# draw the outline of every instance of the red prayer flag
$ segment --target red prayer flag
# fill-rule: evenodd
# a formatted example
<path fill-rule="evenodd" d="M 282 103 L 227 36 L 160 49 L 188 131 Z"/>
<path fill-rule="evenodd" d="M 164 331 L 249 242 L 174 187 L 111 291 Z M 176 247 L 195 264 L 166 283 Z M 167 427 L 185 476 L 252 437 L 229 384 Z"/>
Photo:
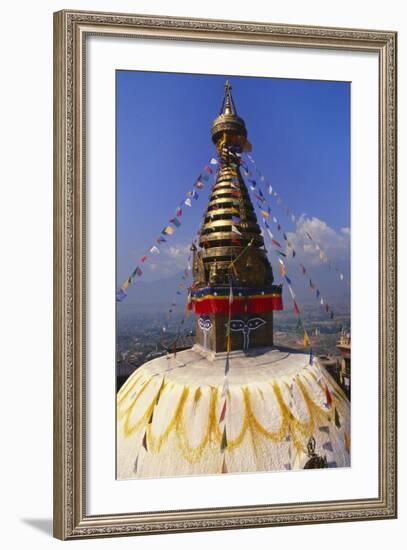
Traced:
<path fill-rule="evenodd" d="M 140 261 L 143 263 L 148 259 L 148 256 L 143 256 Z"/>
<path fill-rule="evenodd" d="M 223 421 L 225 418 L 227 403 L 226 399 L 225 399 L 221 414 L 220 416 L 219 423 L 223 422 Z"/>
<path fill-rule="evenodd" d="M 328 407 L 331 407 L 332 403 L 332 396 L 327 385 L 325 385 L 325 392 L 327 404 Z"/>

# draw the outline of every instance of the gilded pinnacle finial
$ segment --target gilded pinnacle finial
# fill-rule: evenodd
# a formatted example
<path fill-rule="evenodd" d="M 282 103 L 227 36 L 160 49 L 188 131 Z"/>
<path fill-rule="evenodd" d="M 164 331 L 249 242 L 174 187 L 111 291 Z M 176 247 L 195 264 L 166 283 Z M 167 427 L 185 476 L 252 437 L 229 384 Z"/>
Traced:
<path fill-rule="evenodd" d="M 237 111 L 231 93 L 232 87 L 229 81 L 230 80 L 226 80 L 225 85 L 224 97 L 222 103 L 220 114 L 232 116 L 237 116 Z"/>

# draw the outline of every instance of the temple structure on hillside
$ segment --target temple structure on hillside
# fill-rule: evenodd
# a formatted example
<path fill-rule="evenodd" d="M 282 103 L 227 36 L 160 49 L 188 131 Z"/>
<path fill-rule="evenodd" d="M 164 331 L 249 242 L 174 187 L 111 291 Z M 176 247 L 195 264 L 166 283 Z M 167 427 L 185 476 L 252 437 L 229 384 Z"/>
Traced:
<path fill-rule="evenodd" d="M 187 306 L 196 314 L 196 342 L 191 348 L 149 361 L 131 375 L 117 393 L 117 479 L 168 476 L 339 467 L 350 466 L 350 405 L 345 393 L 311 353 L 273 346 L 273 312 L 282 309 L 282 287 L 274 284 L 273 272 L 250 198 L 240 171 L 240 156 L 251 148 L 245 123 L 238 114 L 227 81 L 220 113 L 212 124 L 212 139 L 217 149 L 219 169 L 204 216 L 197 245 L 193 247 L 193 281 Z"/>
<path fill-rule="evenodd" d="M 197 315 L 196 331 L 198 343 L 205 348 L 218 352 L 269 346 L 273 345 L 273 310 L 282 309 L 281 285 L 273 285 L 273 271 L 268 258 L 263 239 L 249 194 L 240 172 L 239 154 L 243 151 L 250 150 L 245 123 L 238 115 L 231 93 L 231 86 L 227 81 L 220 113 L 212 124 L 212 139 L 217 149 L 220 168 L 208 203 L 200 233 L 199 250 L 193 245 L 193 276 L 194 282 L 191 297 L 192 307 Z M 230 323 L 230 334 L 224 327 Z M 228 350 L 228 336 L 230 345 Z"/>

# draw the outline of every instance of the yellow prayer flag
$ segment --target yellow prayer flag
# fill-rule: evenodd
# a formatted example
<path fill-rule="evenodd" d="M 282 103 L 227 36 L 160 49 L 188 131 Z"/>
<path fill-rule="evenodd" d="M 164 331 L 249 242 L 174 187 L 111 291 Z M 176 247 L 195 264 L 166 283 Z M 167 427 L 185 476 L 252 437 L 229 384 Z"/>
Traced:
<path fill-rule="evenodd" d="M 129 279 L 128 279 L 122 284 L 122 288 L 126 289 L 127 290 L 129 286 Z"/>
<path fill-rule="evenodd" d="M 303 341 L 304 347 L 308 347 L 310 344 L 310 342 L 308 334 L 306 330 L 304 328 L 304 334 Z"/>
<path fill-rule="evenodd" d="M 172 235 L 175 231 L 175 229 L 171 226 L 167 226 L 165 229 L 165 233 L 169 235 Z"/>
<path fill-rule="evenodd" d="M 280 263 L 279 266 L 280 275 L 283 277 L 286 275 L 286 271 L 285 267 L 283 263 Z"/>

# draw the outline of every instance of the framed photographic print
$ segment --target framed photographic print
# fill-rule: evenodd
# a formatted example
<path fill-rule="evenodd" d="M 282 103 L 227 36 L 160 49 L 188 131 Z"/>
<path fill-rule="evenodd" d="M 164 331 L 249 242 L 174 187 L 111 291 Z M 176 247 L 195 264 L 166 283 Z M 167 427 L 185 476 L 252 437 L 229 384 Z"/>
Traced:
<path fill-rule="evenodd" d="M 54 534 L 60 539 L 392 518 L 396 514 L 396 32 L 343 29 L 71 11 L 56 12 L 54 22 L 55 233 L 54 490 Z"/>

